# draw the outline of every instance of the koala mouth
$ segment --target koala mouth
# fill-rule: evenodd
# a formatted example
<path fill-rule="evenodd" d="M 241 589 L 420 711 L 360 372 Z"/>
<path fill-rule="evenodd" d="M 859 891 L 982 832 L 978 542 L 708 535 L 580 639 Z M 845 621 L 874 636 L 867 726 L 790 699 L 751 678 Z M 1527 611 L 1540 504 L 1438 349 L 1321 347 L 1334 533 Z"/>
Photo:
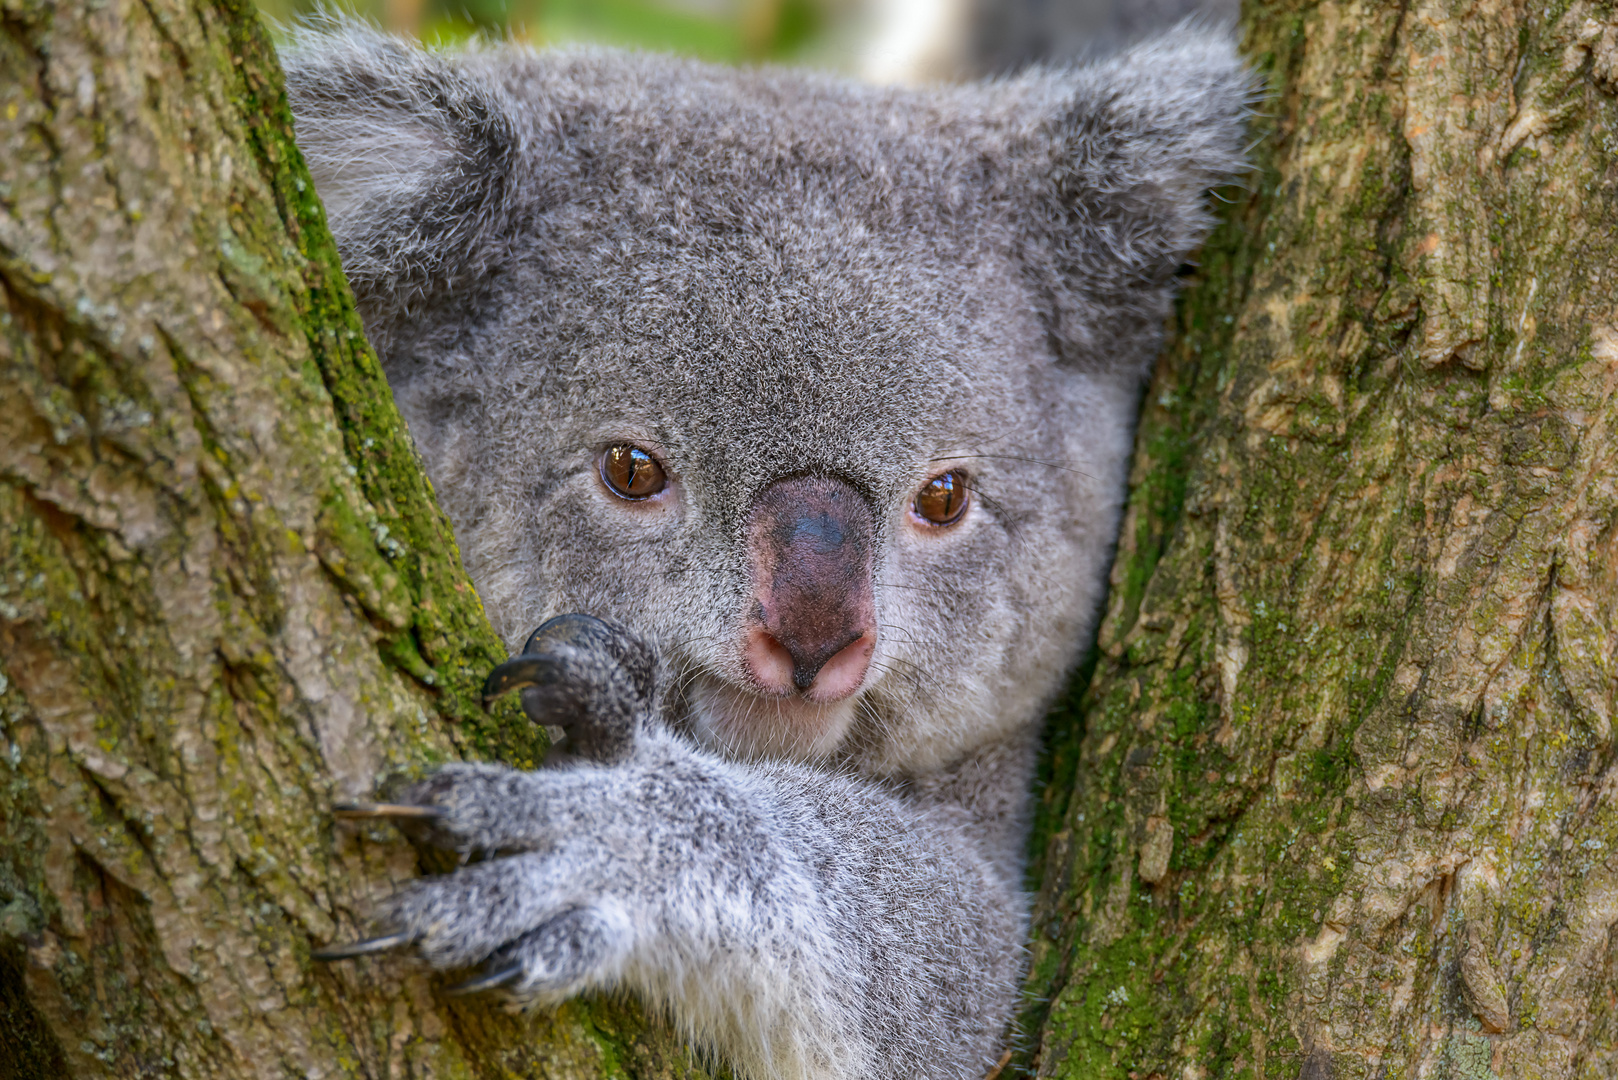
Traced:
<path fill-rule="evenodd" d="M 744 689 L 709 674 L 697 674 L 689 680 L 686 692 L 692 734 L 705 745 L 728 756 L 743 758 L 783 758 L 808 761 L 825 758 L 839 748 L 858 715 L 862 696 L 858 694 L 829 702 L 819 702 L 802 695 L 767 695 Z"/>

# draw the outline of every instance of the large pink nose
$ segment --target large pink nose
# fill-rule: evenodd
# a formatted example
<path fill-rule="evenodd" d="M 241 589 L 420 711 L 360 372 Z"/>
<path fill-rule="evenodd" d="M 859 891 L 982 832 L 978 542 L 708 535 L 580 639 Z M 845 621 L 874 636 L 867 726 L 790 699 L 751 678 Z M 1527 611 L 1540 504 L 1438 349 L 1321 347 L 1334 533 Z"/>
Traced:
<path fill-rule="evenodd" d="M 831 702 L 850 696 L 862 686 L 877 640 L 872 589 L 873 519 L 866 501 L 845 482 L 825 477 L 799 477 L 770 484 L 755 500 L 747 523 L 747 539 L 753 572 L 753 604 L 743 648 L 743 665 L 761 690 L 782 695 L 801 690 L 809 700 Z"/>

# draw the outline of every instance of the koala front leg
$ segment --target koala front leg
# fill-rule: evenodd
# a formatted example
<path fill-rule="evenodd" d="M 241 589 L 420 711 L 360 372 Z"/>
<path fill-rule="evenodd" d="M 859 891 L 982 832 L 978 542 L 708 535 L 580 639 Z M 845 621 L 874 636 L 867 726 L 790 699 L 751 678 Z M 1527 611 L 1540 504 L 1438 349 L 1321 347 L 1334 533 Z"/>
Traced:
<path fill-rule="evenodd" d="M 607 762 L 589 753 L 532 773 L 488 765 L 449 766 L 405 792 L 401 804 L 352 808 L 352 813 L 405 818 L 428 842 L 466 852 L 503 854 L 405 889 L 382 913 L 393 933 L 372 943 L 325 952 L 330 959 L 410 943 L 441 970 L 483 964 L 483 974 L 457 989 L 501 988 L 521 1000 L 551 1002 L 591 989 L 624 987 L 669 1010 L 679 1026 L 726 1057 L 741 1075 L 757 1077 L 979 1077 L 992 1065 L 1020 976 L 1021 902 L 955 825 L 872 785 L 794 765 L 743 765 L 705 753 L 657 725 L 637 720 L 625 742 L 582 740 L 586 745 L 615 747 Z"/>

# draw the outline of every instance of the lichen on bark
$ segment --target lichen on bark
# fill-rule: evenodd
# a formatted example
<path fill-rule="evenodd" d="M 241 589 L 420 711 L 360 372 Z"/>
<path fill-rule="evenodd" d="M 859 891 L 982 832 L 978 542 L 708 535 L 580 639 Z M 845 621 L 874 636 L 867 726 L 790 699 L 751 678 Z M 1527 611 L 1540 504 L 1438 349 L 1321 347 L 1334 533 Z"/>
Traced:
<path fill-rule="evenodd" d="M 1056 721 L 1041 814 L 1028 1062 L 1040 1075 L 1080 1077 L 1602 1077 L 1618 1074 L 1618 781 L 1613 740 L 1618 499 L 1618 346 L 1614 14 L 1607 4 L 1249 3 L 1243 22 L 1247 52 L 1271 82 L 1252 182 L 1209 247 L 1143 414 L 1132 493 L 1093 679 Z"/>

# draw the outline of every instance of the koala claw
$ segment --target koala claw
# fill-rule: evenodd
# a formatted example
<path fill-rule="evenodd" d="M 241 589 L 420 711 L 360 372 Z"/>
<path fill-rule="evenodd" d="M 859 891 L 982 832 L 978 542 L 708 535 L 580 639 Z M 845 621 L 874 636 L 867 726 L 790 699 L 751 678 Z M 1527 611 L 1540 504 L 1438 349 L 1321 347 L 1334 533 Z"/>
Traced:
<path fill-rule="evenodd" d="M 522 964 L 511 964 L 450 987 L 444 993 L 455 996 L 464 996 L 502 987 L 518 979 L 523 973 Z"/>
<path fill-rule="evenodd" d="M 408 819 L 435 820 L 445 816 L 446 810 L 437 806 L 394 803 L 345 802 L 334 804 L 332 811 L 333 817 L 339 820 L 388 819 Z"/>
<path fill-rule="evenodd" d="M 415 933 L 400 932 L 343 945 L 338 945 L 312 951 L 311 955 L 316 961 L 329 962 L 376 954 L 411 945 L 419 938 Z"/>
<path fill-rule="evenodd" d="M 551 656 L 520 654 L 505 661 L 492 670 L 485 682 L 482 698 L 485 707 L 506 694 L 531 687 L 549 685 L 560 677 L 559 666 Z"/>

